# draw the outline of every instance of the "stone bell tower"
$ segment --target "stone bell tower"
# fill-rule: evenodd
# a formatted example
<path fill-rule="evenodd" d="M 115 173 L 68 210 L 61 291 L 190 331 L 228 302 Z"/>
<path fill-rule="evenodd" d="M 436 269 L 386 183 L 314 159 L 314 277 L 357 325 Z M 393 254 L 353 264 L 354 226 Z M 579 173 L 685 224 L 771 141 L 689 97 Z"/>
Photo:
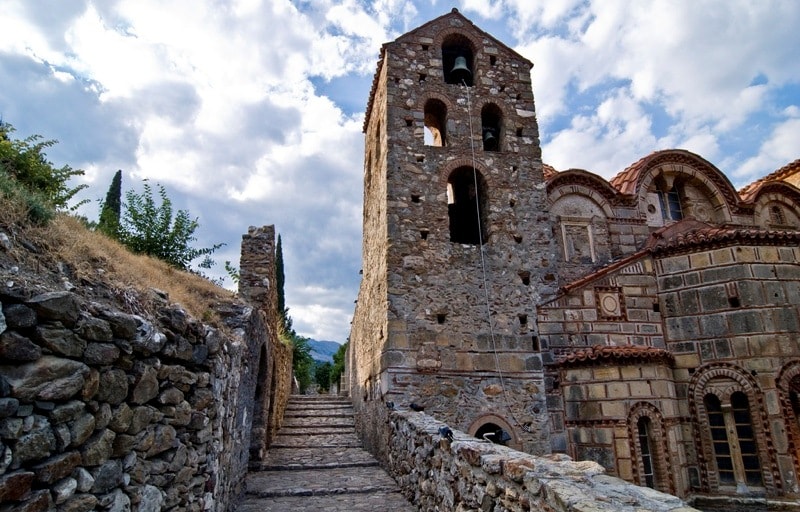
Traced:
<path fill-rule="evenodd" d="M 554 293 L 552 225 L 546 210 L 546 196 L 531 80 L 532 63 L 486 33 L 455 10 L 383 45 L 367 108 L 365 126 L 363 241 L 363 278 L 353 322 L 350 351 L 350 384 L 360 430 L 373 451 L 381 452 L 380 426 L 389 402 L 402 409 L 414 403 L 452 427 L 490 440 L 504 438 L 507 445 L 535 453 L 549 452 L 548 419 L 535 307 L 541 296 Z"/>

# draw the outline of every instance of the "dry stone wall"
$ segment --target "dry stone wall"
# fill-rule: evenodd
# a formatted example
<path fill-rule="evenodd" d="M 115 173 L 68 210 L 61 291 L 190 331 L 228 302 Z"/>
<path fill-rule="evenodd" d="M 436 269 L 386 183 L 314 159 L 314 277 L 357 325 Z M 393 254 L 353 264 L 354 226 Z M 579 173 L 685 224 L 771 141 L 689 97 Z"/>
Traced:
<path fill-rule="evenodd" d="M 291 351 L 279 343 L 269 323 L 273 320 L 261 303 L 257 308 L 235 301 L 220 304 L 216 312 L 221 319 L 218 328 L 194 319 L 164 293 L 155 291 L 129 299 L 148 306 L 133 314 L 109 301 L 95 302 L 78 287 L 73 291 L 46 291 L 4 281 L 0 299 L 0 512 L 155 511 L 234 511 L 247 469 L 252 423 L 257 400 L 274 399 L 271 413 L 280 415 L 290 388 Z M 269 360 L 276 376 L 261 394 L 256 393 L 260 353 Z"/>
<path fill-rule="evenodd" d="M 631 512 L 635 511 L 680 512 L 695 511 L 678 498 L 644 487 L 639 487 L 605 474 L 600 464 L 588 461 L 574 462 L 564 455 L 535 456 L 478 440 L 454 429 L 452 441 L 442 436 L 439 430 L 447 425 L 422 413 L 392 411 L 387 413 L 387 436 L 390 472 L 400 484 L 402 492 L 422 510 L 509 512 L 536 510 L 551 512 Z"/>

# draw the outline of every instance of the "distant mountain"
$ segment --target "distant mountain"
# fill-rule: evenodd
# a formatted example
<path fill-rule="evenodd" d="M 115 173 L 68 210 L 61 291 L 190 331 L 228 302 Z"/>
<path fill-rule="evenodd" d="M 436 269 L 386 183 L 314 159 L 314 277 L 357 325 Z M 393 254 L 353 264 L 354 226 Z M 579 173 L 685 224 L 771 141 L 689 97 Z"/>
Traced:
<path fill-rule="evenodd" d="M 341 345 L 340 343 L 332 341 L 320 341 L 309 339 L 308 342 L 311 349 L 310 353 L 313 359 L 320 362 L 333 362 L 333 356 L 338 350 Z"/>

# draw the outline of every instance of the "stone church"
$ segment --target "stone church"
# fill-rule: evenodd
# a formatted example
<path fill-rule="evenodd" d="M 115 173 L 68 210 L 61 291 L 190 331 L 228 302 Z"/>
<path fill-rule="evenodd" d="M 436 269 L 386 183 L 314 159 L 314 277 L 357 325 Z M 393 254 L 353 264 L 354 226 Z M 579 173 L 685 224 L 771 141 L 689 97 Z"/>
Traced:
<path fill-rule="evenodd" d="M 543 163 L 531 79 L 533 64 L 454 10 L 382 46 L 365 118 L 363 274 L 350 337 L 349 384 L 360 430 L 372 451 L 383 457 L 388 408 L 419 409 L 471 435 L 535 454 L 560 453 L 601 463 L 611 475 L 684 497 L 708 495 L 800 497 L 800 263 L 800 159 L 738 191 L 718 168 L 700 156 L 681 149 L 657 151 L 630 165 L 609 181 L 584 169 L 557 170 Z"/>

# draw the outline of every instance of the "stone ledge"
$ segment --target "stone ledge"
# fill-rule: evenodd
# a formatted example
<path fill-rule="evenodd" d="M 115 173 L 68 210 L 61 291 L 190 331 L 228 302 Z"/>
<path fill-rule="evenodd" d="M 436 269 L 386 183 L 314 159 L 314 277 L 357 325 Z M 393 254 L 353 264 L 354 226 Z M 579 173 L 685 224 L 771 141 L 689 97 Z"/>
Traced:
<path fill-rule="evenodd" d="M 579 512 L 633 512 L 645 510 L 659 512 L 685 512 L 696 511 L 678 498 L 649 488 L 638 486 L 606 474 L 599 464 L 589 461 L 573 461 L 566 455 L 535 456 L 483 441 L 456 430 L 452 441 L 442 438 L 438 432 L 445 424 L 423 413 L 391 411 L 387 425 L 389 443 L 388 470 L 401 486 L 402 492 L 424 510 L 451 510 L 467 508 L 494 510 L 496 505 L 506 510 L 547 510 Z"/>

